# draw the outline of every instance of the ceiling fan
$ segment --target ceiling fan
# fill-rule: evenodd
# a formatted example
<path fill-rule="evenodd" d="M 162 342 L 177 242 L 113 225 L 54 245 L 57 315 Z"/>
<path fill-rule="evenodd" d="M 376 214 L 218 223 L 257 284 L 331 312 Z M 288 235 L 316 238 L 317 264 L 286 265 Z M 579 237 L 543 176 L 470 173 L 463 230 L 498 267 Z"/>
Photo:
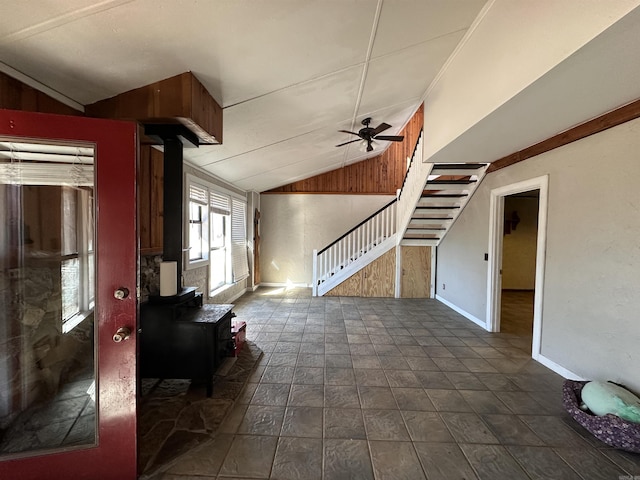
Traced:
<path fill-rule="evenodd" d="M 405 136 L 396 136 L 378 135 L 392 126 L 383 122 L 375 128 L 370 127 L 369 125 L 372 119 L 369 116 L 360 122 L 365 126 L 357 132 L 358 133 L 345 130 L 339 130 L 339 132 L 356 135 L 360 138 L 336 145 L 337 148 L 354 142 L 363 141 L 363 144 L 366 144 L 366 151 L 370 152 L 374 150 L 373 143 L 374 140 L 381 140 L 398 142 L 403 140 Z"/>

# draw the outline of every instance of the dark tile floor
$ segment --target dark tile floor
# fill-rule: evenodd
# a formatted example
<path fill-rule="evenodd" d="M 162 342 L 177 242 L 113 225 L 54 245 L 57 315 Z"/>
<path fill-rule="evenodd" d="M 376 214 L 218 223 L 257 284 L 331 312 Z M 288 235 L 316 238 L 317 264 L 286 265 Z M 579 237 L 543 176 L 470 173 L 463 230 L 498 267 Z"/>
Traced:
<path fill-rule="evenodd" d="M 261 289 L 236 301 L 235 313 L 248 324 L 247 335 L 265 353 L 212 443 L 188 452 L 152 478 L 166 480 L 252 478 L 291 479 L 499 479 L 631 479 L 640 474 L 640 456 L 615 451 L 593 438 L 564 412 L 561 402 L 562 378 L 530 359 L 531 333 L 509 333 L 508 318 L 503 315 L 503 332 L 491 335 L 435 300 L 368 299 L 339 297 L 312 298 L 308 289 Z"/>

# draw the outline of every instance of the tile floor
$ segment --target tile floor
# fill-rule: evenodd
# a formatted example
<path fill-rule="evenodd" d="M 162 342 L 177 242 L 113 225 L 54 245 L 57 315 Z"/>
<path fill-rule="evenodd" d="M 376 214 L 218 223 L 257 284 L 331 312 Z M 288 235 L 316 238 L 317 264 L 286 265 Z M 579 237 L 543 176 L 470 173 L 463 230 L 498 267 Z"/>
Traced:
<path fill-rule="evenodd" d="M 487 332 L 435 300 L 370 299 L 339 297 L 312 298 L 308 289 L 261 289 L 238 300 L 234 312 L 248 324 L 248 337 L 265 352 L 211 445 L 189 453 L 152 478 L 166 480 L 252 478 L 291 479 L 488 479 L 631 479 L 640 474 L 640 456 L 613 450 L 593 438 L 564 412 L 561 403 L 562 378 L 530 359 L 530 334 Z"/>

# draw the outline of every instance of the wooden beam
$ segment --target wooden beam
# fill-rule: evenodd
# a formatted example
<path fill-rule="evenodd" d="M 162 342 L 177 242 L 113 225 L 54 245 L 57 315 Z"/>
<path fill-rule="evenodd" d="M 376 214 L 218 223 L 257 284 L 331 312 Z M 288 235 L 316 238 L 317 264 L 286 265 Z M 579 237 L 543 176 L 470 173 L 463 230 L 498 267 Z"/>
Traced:
<path fill-rule="evenodd" d="M 640 117 L 640 99 L 579 125 L 536 144 L 501 158 L 491 163 L 487 171 L 489 173 L 515 164 L 559 147 L 576 141 L 629 121 Z"/>
<path fill-rule="evenodd" d="M 221 144 L 223 123 L 222 109 L 205 88 L 191 72 L 186 72 L 179 75 L 172 77 L 96 102 L 85 107 L 86 114 L 93 117 L 135 120 L 144 123 L 180 123 L 184 125 L 197 135 L 202 144 Z"/>

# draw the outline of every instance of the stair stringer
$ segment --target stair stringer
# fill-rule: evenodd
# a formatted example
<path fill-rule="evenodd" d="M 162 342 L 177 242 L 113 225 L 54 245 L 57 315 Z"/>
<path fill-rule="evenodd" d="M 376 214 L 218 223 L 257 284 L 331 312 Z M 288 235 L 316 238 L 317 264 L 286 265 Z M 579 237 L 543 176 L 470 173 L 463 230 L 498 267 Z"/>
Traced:
<path fill-rule="evenodd" d="M 397 246 L 397 234 L 393 234 L 350 263 L 326 280 L 321 283 L 317 286 L 317 295 L 322 296 L 326 293 L 358 272 L 389 251 Z"/>

